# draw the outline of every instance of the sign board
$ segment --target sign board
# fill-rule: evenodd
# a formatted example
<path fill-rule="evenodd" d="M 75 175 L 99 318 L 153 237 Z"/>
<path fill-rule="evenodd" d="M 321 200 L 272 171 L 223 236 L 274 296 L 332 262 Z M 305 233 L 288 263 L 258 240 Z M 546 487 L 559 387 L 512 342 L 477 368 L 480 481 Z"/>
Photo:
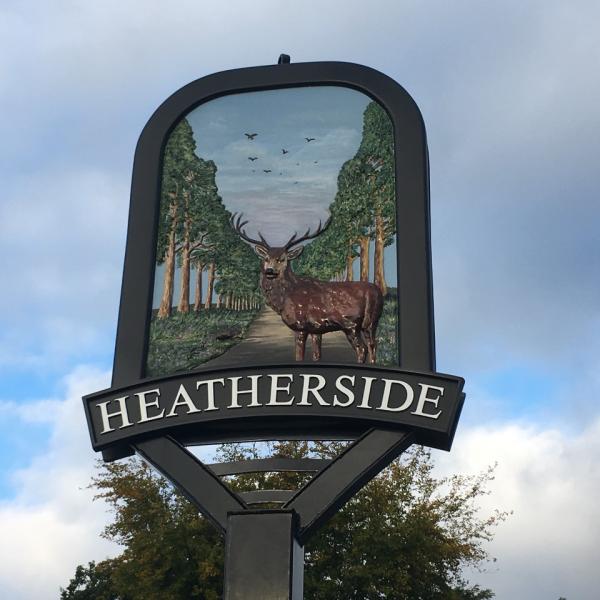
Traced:
<path fill-rule="evenodd" d="M 351 439 L 353 444 L 282 507 L 293 538 L 299 544 L 393 458 L 413 442 L 450 450 L 464 398 L 461 378 L 435 372 L 427 144 L 419 108 L 401 86 L 375 70 L 353 64 L 323 62 L 242 69 L 207 76 L 178 90 L 159 107 L 143 130 L 136 151 L 112 387 L 83 398 L 93 448 L 110 461 L 138 452 L 165 474 L 223 531 L 246 531 L 247 518 L 234 527 L 232 516 L 247 511 L 248 505 L 185 449 L 187 445 L 232 441 L 286 439 Z M 226 582 L 226 598 L 237 597 Z"/>
<path fill-rule="evenodd" d="M 398 84 L 371 69 L 343 63 L 314 63 L 229 71 L 196 81 L 169 98 L 157 111 L 142 133 L 135 158 L 129 229 L 112 388 L 84 398 L 93 447 L 115 457 L 130 453 L 129 444 L 152 433 L 183 436 L 187 442 L 209 442 L 295 435 L 342 437 L 376 426 L 415 427 L 421 443 L 449 450 L 462 403 L 462 379 L 435 374 L 429 232 L 428 166 L 424 127 L 417 106 Z"/>

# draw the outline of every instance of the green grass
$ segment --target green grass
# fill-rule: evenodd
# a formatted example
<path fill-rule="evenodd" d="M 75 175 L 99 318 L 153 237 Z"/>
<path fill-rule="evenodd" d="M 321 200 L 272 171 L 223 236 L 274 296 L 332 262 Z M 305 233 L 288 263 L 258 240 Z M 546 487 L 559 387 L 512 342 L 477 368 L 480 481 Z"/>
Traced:
<path fill-rule="evenodd" d="M 383 310 L 378 326 L 376 334 L 377 342 L 377 357 L 376 364 L 384 366 L 393 366 L 398 364 L 398 353 L 396 337 L 397 333 L 397 298 L 395 289 L 391 289 L 385 299 Z"/>
<path fill-rule="evenodd" d="M 209 360 L 223 353 L 243 339 L 251 322 L 259 310 L 235 311 L 224 309 L 211 309 L 185 314 L 173 312 L 172 316 L 164 319 L 158 319 L 154 315 L 151 322 L 146 374 L 150 376 L 162 376 L 181 371 L 189 371 L 197 368 Z"/>

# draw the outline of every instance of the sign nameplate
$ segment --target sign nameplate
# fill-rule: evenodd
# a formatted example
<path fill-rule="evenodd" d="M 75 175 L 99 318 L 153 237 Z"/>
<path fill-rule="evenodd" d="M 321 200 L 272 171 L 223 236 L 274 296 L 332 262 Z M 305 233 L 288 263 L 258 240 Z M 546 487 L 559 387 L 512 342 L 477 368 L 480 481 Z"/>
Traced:
<path fill-rule="evenodd" d="M 194 428 L 193 441 L 209 443 L 219 441 L 222 437 L 220 426 L 242 431 L 265 430 L 274 433 L 305 433 L 317 426 L 321 434 L 358 430 L 366 426 L 409 427 L 415 430 L 420 443 L 444 449 L 450 447 L 462 404 L 463 379 L 436 373 L 416 373 L 395 369 L 383 368 L 301 364 L 193 373 L 155 380 L 148 380 L 127 388 L 112 389 L 86 396 L 84 402 L 95 450 L 101 450 L 115 443 L 130 443 L 149 434 L 155 435 Z"/>

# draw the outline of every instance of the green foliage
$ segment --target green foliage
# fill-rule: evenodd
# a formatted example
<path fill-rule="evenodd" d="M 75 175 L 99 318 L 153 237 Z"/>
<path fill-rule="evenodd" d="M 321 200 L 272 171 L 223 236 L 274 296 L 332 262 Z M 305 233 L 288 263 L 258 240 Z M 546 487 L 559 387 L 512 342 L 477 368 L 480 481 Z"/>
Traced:
<path fill-rule="evenodd" d="M 395 461 L 349 502 L 305 547 L 305 597 L 320 600 L 434 600 L 463 599 L 484 600 L 493 597 L 492 591 L 469 585 L 460 575 L 464 566 L 478 566 L 489 558 L 482 543 L 491 540 L 493 527 L 507 517 L 506 513 L 497 512 L 487 519 L 479 519 L 476 500 L 486 492 L 486 486 L 493 477 L 493 468 L 474 477 L 456 476 L 440 479 L 434 477 L 430 452 L 420 447 L 415 447 L 400 460 Z M 242 491 L 257 489 L 295 489 L 307 479 L 307 475 L 299 473 L 265 473 L 236 477 L 231 483 L 233 488 Z M 337 455 L 346 445 L 338 443 L 279 442 L 271 445 L 268 455 L 279 456 L 331 458 Z M 240 460 L 244 458 L 257 458 L 261 454 L 257 446 L 228 445 L 223 447 L 220 458 L 224 460 Z"/>
<path fill-rule="evenodd" d="M 151 318 L 149 348 L 147 362 L 147 376 L 159 376 L 176 372 L 193 370 L 212 358 L 218 356 L 243 339 L 250 324 L 256 315 L 258 310 L 233 311 L 224 309 L 214 310 L 201 310 L 197 312 L 183 313 L 175 313 L 167 319 Z"/>
<path fill-rule="evenodd" d="M 97 564 L 95 570 L 102 568 L 108 563 L 112 586 L 120 600 L 218 600 L 222 593 L 222 579 L 223 545 L 220 536 L 213 526 L 200 516 L 192 505 L 152 471 L 145 463 L 136 460 L 104 465 L 92 483 L 98 493 L 114 510 L 115 520 L 104 531 L 103 536 L 124 546 L 124 552 L 117 558 Z M 85 598 L 101 600 L 102 596 L 76 596 L 67 589 L 63 593 L 62 600 Z"/>
<path fill-rule="evenodd" d="M 476 476 L 434 477 L 430 452 L 415 446 L 400 460 L 395 461 L 360 492 L 306 546 L 305 597 L 315 600 L 483 600 L 493 598 L 493 592 L 468 584 L 461 575 L 464 566 L 480 566 L 488 557 L 483 545 L 492 538 L 493 528 L 507 516 L 499 511 L 484 520 L 478 516 L 477 503 L 493 476 L 492 469 Z M 75 577 L 61 596 L 61 600 L 163 600 L 212 600 L 222 597 L 223 543 L 216 531 L 185 499 L 137 459 L 126 462 L 101 465 L 93 484 L 99 496 L 108 502 L 114 513 L 114 521 L 105 529 L 104 536 L 121 544 L 125 550 L 117 558 L 78 568 Z M 269 489 L 294 489 L 307 479 L 307 474 L 289 473 L 243 474 L 228 481 L 235 490 Z M 267 455 L 291 457 L 332 457 L 344 448 L 344 443 L 277 442 L 269 445 Z M 260 446 L 231 444 L 221 447 L 219 454 L 222 461 L 263 456 Z M 94 596 L 94 582 L 105 578 L 107 585 Z"/>
<path fill-rule="evenodd" d="M 119 596 L 114 586 L 113 582 L 114 568 L 115 564 L 112 560 L 108 559 L 96 565 L 95 561 L 89 562 L 87 568 L 82 565 L 77 566 L 75 574 L 66 589 L 61 589 L 60 600 L 127 600 L 126 596 Z"/>
<path fill-rule="evenodd" d="M 389 246 L 394 240 L 396 218 L 393 127 L 390 118 L 381 106 L 375 102 L 371 102 L 364 111 L 362 140 L 355 156 L 343 165 L 338 176 L 338 189 L 333 203 L 328 207 L 333 220 L 328 230 L 309 245 L 298 262 L 297 271 L 301 274 L 311 275 L 318 278 L 329 278 L 343 271 L 346 265 L 346 258 L 351 247 L 353 256 L 357 254 L 354 246 L 360 237 L 367 236 L 372 239 L 375 234 L 375 217 L 380 214 L 384 228 L 384 243 Z"/>
<path fill-rule="evenodd" d="M 236 292 L 241 296 L 240 289 L 248 297 L 258 295 L 258 277 L 260 262 L 253 252 L 232 230 L 229 222 L 231 215 L 223 205 L 215 180 L 217 168 L 213 161 L 200 158 L 196 154 L 196 145 L 190 123 L 184 118 L 177 124 L 170 136 L 164 152 L 157 252 L 157 265 L 164 262 L 170 234 L 174 233 L 179 267 L 187 251 L 192 260 L 205 266 L 214 261 L 220 282 L 220 294 Z"/>

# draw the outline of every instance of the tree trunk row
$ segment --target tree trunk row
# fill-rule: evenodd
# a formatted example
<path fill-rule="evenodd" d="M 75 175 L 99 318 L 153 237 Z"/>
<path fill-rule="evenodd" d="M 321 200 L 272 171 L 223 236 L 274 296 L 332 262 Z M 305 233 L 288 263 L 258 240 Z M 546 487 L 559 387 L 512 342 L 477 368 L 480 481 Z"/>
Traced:
<path fill-rule="evenodd" d="M 176 253 L 176 243 L 175 234 L 178 224 L 175 200 L 170 207 L 172 225 L 168 240 L 165 263 L 163 290 L 157 318 L 164 318 L 170 316 L 172 308 Z M 190 219 L 184 221 L 184 233 L 181 251 L 182 262 L 181 267 L 182 273 L 178 311 L 187 314 L 190 310 L 190 282 L 191 262 Z M 384 271 L 384 245 L 385 237 L 383 217 L 377 213 L 375 222 L 374 269 L 374 282 L 380 289 L 384 295 L 388 292 Z M 359 280 L 365 282 L 369 281 L 369 266 L 370 236 L 361 236 L 358 241 L 359 246 L 360 272 Z M 256 303 L 240 299 L 232 299 L 228 296 L 225 300 L 219 294 L 216 305 L 218 309 L 224 306 L 236 310 L 245 310 L 256 307 Z M 353 252 L 354 242 L 351 241 L 348 248 L 345 271 L 335 274 L 333 281 L 354 281 L 353 267 L 354 259 Z M 205 265 L 196 263 L 195 300 L 193 310 L 197 312 L 202 308 L 203 282 L 203 272 Z M 207 290 L 204 305 L 205 309 L 211 309 L 216 275 L 216 265 L 212 261 L 208 266 Z"/>
<path fill-rule="evenodd" d="M 359 280 L 363 282 L 369 282 L 370 260 L 370 236 L 361 236 L 357 242 L 353 241 L 349 242 L 348 252 L 346 258 L 345 281 L 354 281 L 353 264 L 354 266 L 354 254 L 353 250 L 355 243 L 359 244 L 359 257 L 360 263 Z M 384 248 L 385 241 L 384 220 L 382 216 L 378 214 L 375 221 L 374 267 L 374 282 L 380 289 L 384 296 L 387 292 L 387 284 L 385 279 L 384 264 Z"/>

